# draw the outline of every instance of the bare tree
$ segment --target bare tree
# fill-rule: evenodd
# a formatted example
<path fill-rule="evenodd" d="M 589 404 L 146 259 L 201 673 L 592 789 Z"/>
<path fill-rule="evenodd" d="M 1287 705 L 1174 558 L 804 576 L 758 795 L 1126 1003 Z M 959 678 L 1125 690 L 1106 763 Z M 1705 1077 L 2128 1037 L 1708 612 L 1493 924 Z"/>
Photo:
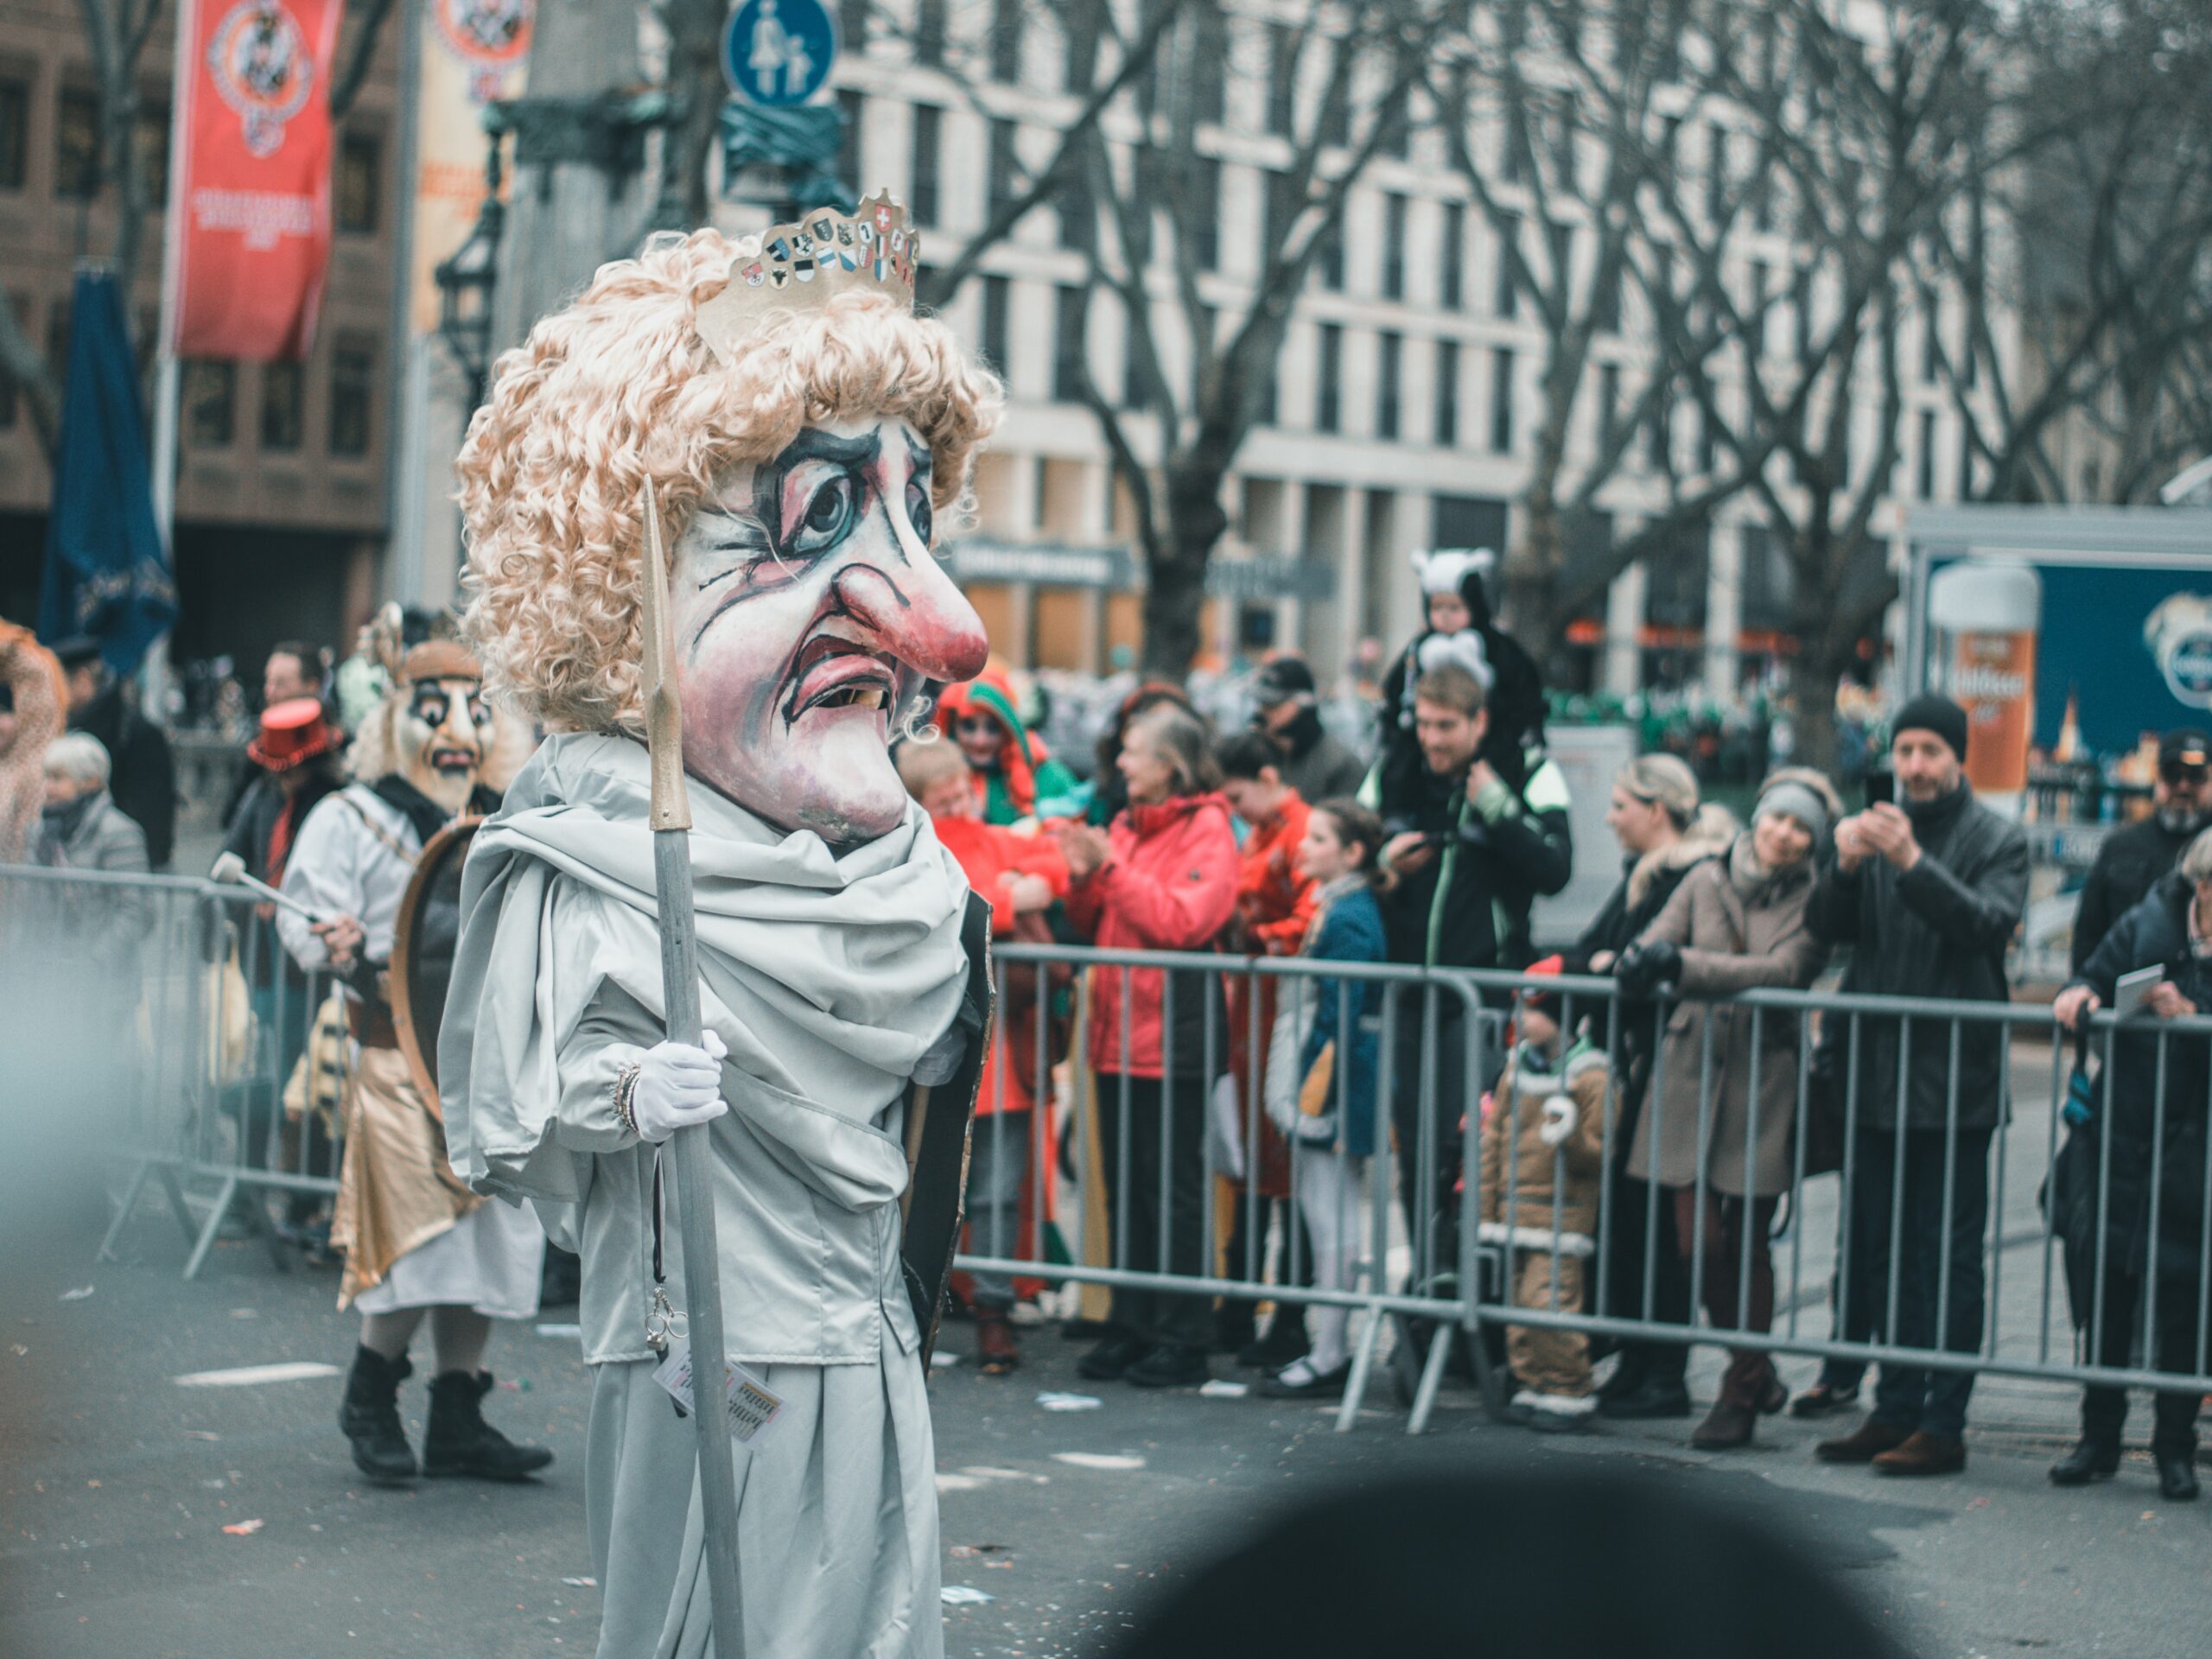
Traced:
<path fill-rule="evenodd" d="M 2001 168 L 2018 152 L 1987 143 L 1996 110 L 1989 69 L 2003 42 L 1993 33 L 1994 14 L 1973 0 L 1939 0 L 1885 9 L 1871 38 L 1840 29 L 1820 0 L 1774 0 L 1772 52 L 1713 54 L 1707 70 L 1789 196 L 1801 263 L 1790 296 L 1797 347 L 1785 360 L 1755 355 L 1726 385 L 1694 374 L 1685 381 L 1707 431 L 1745 475 L 1788 572 L 1802 753 L 1815 765 L 1834 765 L 1834 694 L 1897 592 L 1873 518 L 1892 493 L 1905 403 L 1903 353 L 1912 297 L 1922 280 L 1915 258 L 1983 168 Z M 1738 299 L 1719 236 L 1669 194 L 1650 194 L 1671 240 L 1693 257 L 1692 302 L 1738 315 L 1736 353 L 1764 338 L 1744 319 L 1774 303 L 1765 294 Z M 1867 400 L 1877 404 L 1871 438 L 1854 416 Z"/>
<path fill-rule="evenodd" d="M 1134 89 L 1134 110 L 1111 128 L 1103 124 L 1082 144 L 1080 184 L 1061 203 L 1088 268 L 1067 327 L 1073 391 L 1095 416 L 1129 509 L 1148 581 L 1143 607 L 1145 671 L 1179 680 L 1198 653 L 1208 563 L 1229 523 L 1222 496 L 1243 442 L 1267 410 L 1295 302 L 1317 261 L 1338 237 L 1350 191 L 1375 157 L 1401 139 L 1411 97 L 1452 10 L 1392 0 L 1358 9 L 1338 24 L 1318 7 L 1272 36 L 1269 67 L 1280 164 L 1268 166 L 1264 222 L 1247 277 L 1218 273 L 1218 160 L 1205 129 L 1219 123 L 1227 38 L 1211 7 L 1191 10 L 1158 71 Z M 1093 309 L 1110 298 L 1124 329 L 1128 358 L 1120 397 L 1101 386 L 1081 346 Z M 1084 37 L 1102 43 L 1116 38 L 1112 7 L 1096 0 Z M 1301 119 L 1293 92 L 1311 73 L 1321 90 Z M 1355 111 L 1369 112 L 1363 130 L 1354 131 Z"/>
<path fill-rule="evenodd" d="M 114 192 L 113 238 L 105 255 L 124 296 L 136 292 L 148 215 L 156 209 L 139 137 L 141 67 L 147 46 L 163 13 L 163 0 L 77 0 L 92 65 L 96 105 L 94 142 L 86 194 L 87 203 Z M 62 390 L 55 362 L 24 334 L 10 294 L 0 289 L 0 367 L 22 390 L 41 448 L 51 461 L 59 438 Z M 328 97 L 333 120 L 342 121 L 353 106 L 372 60 L 393 0 L 366 0 L 350 27 L 351 41 L 337 54 L 341 68 L 333 79 Z"/>
<path fill-rule="evenodd" d="M 1622 570 L 1698 526 L 1749 482 L 1740 466 L 1712 472 L 1681 466 L 1671 443 L 1652 442 L 1691 376 L 1707 378 L 1740 327 L 1760 327 L 1764 314 L 1679 302 L 1673 249 L 1652 231 L 1651 194 L 1669 195 L 1678 215 L 1693 211 L 1681 197 L 1700 180 L 1678 165 L 1677 137 L 1716 93 L 1710 81 L 1685 72 L 1686 55 L 1731 50 L 1734 43 L 1704 33 L 1701 9 L 1688 0 L 1599 8 L 1581 0 L 1513 0 L 1491 7 L 1429 79 L 1449 159 L 1497 240 L 1507 280 L 1542 332 L 1538 409 L 1517 533 L 1500 570 L 1505 609 L 1522 642 L 1541 655 L 1562 645 L 1569 621 L 1598 601 Z M 1665 504 L 1601 550 L 1573 532 L 1601 513 L 1600 496 L 1639 462 L 1665 486 Z M 1642 350 L 1618 352 L 1609 376 L 1596 369 L 1600 338 L 1622 334 L 1624 292 L 1637 292 L 1653 326 Z M 1723 192 L 1706 230 L 1718 248 L 1763 201 L 1754 192 Z M 1575 444 L 1576 421 L 1593 400 L 1592 380 L 1617 393 L 1626 366 L 1642 369 L 1630 400 L 1600 406 L 1589 444 Z"/>

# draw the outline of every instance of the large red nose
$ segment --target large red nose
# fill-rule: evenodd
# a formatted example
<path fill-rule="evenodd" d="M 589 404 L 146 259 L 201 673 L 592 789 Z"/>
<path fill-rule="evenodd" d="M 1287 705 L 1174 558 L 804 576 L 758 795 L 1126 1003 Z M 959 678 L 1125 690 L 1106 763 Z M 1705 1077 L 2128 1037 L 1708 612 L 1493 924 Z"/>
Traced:
<path fill-rule="evenodd" d="M 853 616 L 871 629 L 898 659 L 927 678 L 954 684 L 974 678 L 985 666 L 990 645 L 979 615 L 933 558 L 925 554 L 887 574 L 868 564 L 849 565 L 837 578 L 838 596 Z"/>

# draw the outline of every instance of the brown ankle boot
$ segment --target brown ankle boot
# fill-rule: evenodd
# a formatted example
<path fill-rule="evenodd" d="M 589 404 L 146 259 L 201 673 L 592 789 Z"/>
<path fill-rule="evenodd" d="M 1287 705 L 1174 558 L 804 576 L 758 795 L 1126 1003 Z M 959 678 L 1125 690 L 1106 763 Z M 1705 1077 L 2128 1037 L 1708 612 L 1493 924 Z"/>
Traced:
<path fill-rule="evenodd" d="M 1912 1436 L 1912 1431 L 1897 1426 L 1883 1423 L 1869 1417 L 1850 1435 L 1818 1443 L 1815 1454 L 1821 1461 L 1840 1464 L 1871 1464 L 1877 1457 L 1899 1447 Z"/>
<path fill-rule="evenodd" d="M 1734 1358 L 1724 1375 L 1719 1395 L 1709 1413 L 1691 1436 L 1690 1444 L 1699 1450 L 1724 1450 L 1739 1447 L 1751 1443 L 1760 1401 L 1771 1372 L 1762 1356 Z"/>
<path fill-rule="evenodd" d="M 1020 1359 L 1010 1321 L 1004 1310 L 976 1310 L 976 1329 L 978 1357 L 982 1374 L 995 1376 L 1007 1374 L 1019 1367 Z"/>
<path fill-rule="evenodd" d="M 1873 1458 L 1872 1465 L 1879 1474 L 1897 1476 L 1926 1476 L 1961 1472 L 1967 1464 L 1963 1442 L 1917 1431 L 1895 1448 Z"/>

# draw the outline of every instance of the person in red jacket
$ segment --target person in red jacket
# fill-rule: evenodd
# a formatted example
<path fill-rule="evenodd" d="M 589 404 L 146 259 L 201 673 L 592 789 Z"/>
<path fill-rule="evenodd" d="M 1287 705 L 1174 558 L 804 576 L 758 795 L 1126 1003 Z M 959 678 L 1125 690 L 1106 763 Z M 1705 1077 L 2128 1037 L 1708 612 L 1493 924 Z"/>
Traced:
<path fill-rule="evenodd" d="M 1040 1130 L 1035 1109 L 1039 1094 L 1050 1112 L 1050 1080 L 1035 1076 L 1036 966 L 1008 964 L 1002 972 L 1000 1015 L 982 1072 L 976 1105 L 979 1122 L 973 1131 L 966 1200 L 970 1252 L 988 1256 L 1036 1259 L 1032 1229 L 1044 1205 L 1031 1201 L 1033 1147 L 1042 1146 L 1048 1160 L 1052 1142 L 1049 1123 Z M 961 748 L 942 741 L 905 743 L 896 757 L 900 779 L 931 818 L 938 839 L 957 859 L 974 891 L 991 903 L 993 938 L 1013 939 L 1026 932 L 1025 918 L 1041 917 L 1068 892 L 1068 868 L 1056 842 L 985 823 Z M 1001 1270 L 974 1273 L 970 1300 L 976 1319 L 978 1360 L 986 1375 L 1004 1375 L 1019 1366 L 1020 1357 L 1009 1318 L 1015 1298 L 1013 1277 Z M 1052 1174 L 1047 1162 L 1039 1195 L 1048 1198 Z"/>
<path fill-rule="evenodd" d="M 1299 852 L 1308 826 L 1310 806 L 1281 775 L 1281 750 L 1263 734 L 1248 730 L 1223 739 L 1214 749 L 1226 800 L 1248 830 L 1241 848 L 1234 920 L 1227 943 L 1244 955 L 1281 957 L 1298 954 L 1316 912 L 1318 887 L 1299 870 Z M 1254 1206 L 1230 1187 L 1234 1220 L 1224 1272 L 1229 1278 L 1264 1278 L 1268 1238 L 1280 1216 L 1281 1268 L 1290 1268 L 1291 1171 L 1288 1146 L 1260 1106 L 1281 982 L 1272 976 L 1233 977 L 1229 988 L 1229 1045 L 1247 1152 L 1246 1183 L 1262 1202 Z M 1257 1339 L 1255 1302 L 1225 1298 L 1217 1326 L 1217 1343 L 1243 1365 L 1278 1370 L 1305 1352 L 1307 1344 L 1301 1310 L 1279 1303 L 1267 1340 Z M 1303 1247 L 1294 1254 L 1310 1274 L 1313 1254 Z"/>
<path fill-rule="evenodd" d="M 1223 1029 L 1217 974 L 1156 969 L 1105 967 L 1092 972 L 1089 1035 L 1120 1268 L 1200 1277 L 1209 1268 L 1203 1185 L 1208 1092 L 1224 1055 L 1208 1053 L 1207 1028 Z M 1182 710 L 1165 705 L 1130 723 L 1117 763 L 1129 800 L 1106 830 L 1068 823 L 1058 834 L 1073 879 L 1066 905 L 1070 920 L 1100 948 L 1193 952 L 1211 950 L 1234 913 L 1238 855 L 1205 725 Z M 1114 1287 L 1109 1334 L 1078 1364 L 1084 1376 L 1161 1388 L 1204 1382 L 1211 1325 L 1210 1300 L 1127 1285 Z"/>

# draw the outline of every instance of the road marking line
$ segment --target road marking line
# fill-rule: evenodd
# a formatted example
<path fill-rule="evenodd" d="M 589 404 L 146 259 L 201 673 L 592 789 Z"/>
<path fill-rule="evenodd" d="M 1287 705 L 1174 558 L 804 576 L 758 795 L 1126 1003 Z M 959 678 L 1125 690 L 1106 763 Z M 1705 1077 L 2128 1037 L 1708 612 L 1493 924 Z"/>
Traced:
<path fill-rule="evenodd" d="M 339 1368 L 327 1363 L 313 1362 L 285 1362 L 188 1374 L 174 1378 L 176 1386 L 189 1388 L 249 1386 L 339 1376 Z"/>

